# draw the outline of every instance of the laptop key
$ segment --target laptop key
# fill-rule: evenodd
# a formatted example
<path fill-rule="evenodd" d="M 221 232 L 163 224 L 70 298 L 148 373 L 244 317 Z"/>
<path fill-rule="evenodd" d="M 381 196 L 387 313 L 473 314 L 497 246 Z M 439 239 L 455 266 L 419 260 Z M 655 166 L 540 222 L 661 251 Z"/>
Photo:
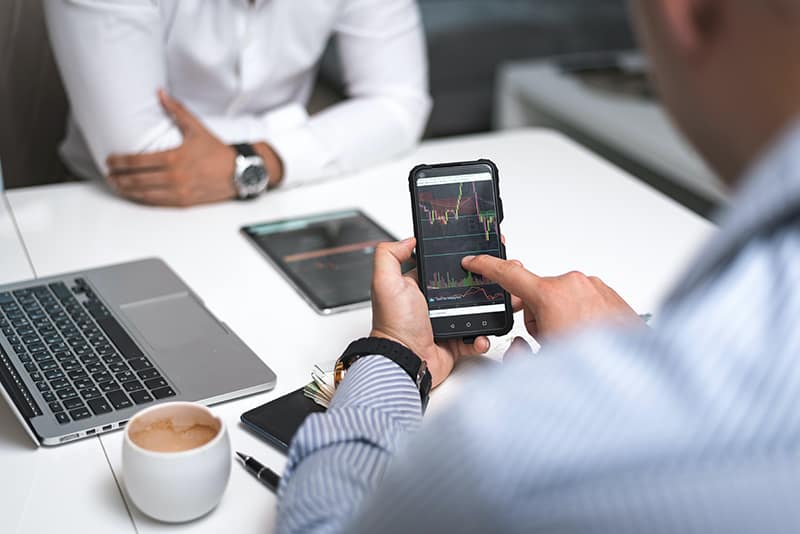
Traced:
<path fill-rule="evenodd" d="M 45 372 L 45 377 L 50 381 L 64 378 L 64 374 L 60 370 L 56 369 L 52 369 Z"/>
<path fill-rule="evenodd" d="M 46 392 L 42 392 L 42 398 L 43 398 L 45 402 L 51 402 L 56 400 L 56 395 L 51 391 L 44 391 Z"/>
<path fill-rule="evenodd" d="M 171 387 L 167 386 L 162 388 L 156 389 L 151 392 L 156 399 L 161 399 L 174 396 L 176 395 Z"/>
<path fill-rule="evenodd" d="M 111 391 L 106 394 L 107 398 L 113 407 L 118 410 L 130 407 L 133 405 L 124 392 L 120 390 L 114 390 L 116 391 Z"/>
<path fill-rule="evenodd" d="M 143 358 L 133 358 L 128 360 L 128 363 L 133 370 L 136 371 L 152 367 L 152 365 L 147 359 Z"/>
<path fill-rule="evenodd" d="M 67 380 L 63 379 L 56 379 L 51 382 L 51 386 L 55 389 L 58 390 L 69 386 L 69 382 Z"/>
<path fill-rule="evenodd" d="M 142 380 L 146 380 L 160 377 L 160 376 L 157 370 L 153 368 L 150 368 L 139 371 L 137 374 Z"/>
<path fill-rule="evenodd" d="M 34 372 L 30 374 L 31 379 L 36 382 L 38 382 L 42 381 L 42 377 L 41 373 L 37 372 Z"/>
<path fill-rule="evenodd" d="M 48 403 L 48 406 L 53 413 L 59 412 L 64 410 L 64 409 L 59 402 L 55 401 Z"/>
<path fill-rule="evenodd" d="M 30 373 L 34 373 L 38 369 L 34 363 L 30 362 L 25 362 L 24 365 L 25 369 Z"/>
<path fill-rule="evenodd" d="M 18 354 L 21 354 L 25 352 L 25 349 L 23 345 L 21 344 L 17 344 L 12 346 L 13 351 Z"/>
<path fill-rule="evenodd" d="M 91 399 L 103 396 L 102 395 L 101 392 L 95 387 L 89 387 L 81 390 L 81 396 L 85 399 Z"/>
<path fill-rule="evenodd" d="M 86 368 L 89 373 L 96 373 L 105 371 L 105 367 L 98 359 L 97 361 L 93 361 L 86 364 Z"/>
<path fill-rule="evenodd" d="M 162 378 L 154 378 L 156 379 L 151 379 L 144 382 L 146 387 L 151 390 L 156 389 L 167 386 L 166 381 Z"/>
<path fill-rule="evenodd" d="M 77 380 L 85 378 L 88 378 L 88 374 L 84 371 L 81 369 L 77 369 L 70 371 L 67 373 L 69 377 L 73 380 Z"/>
<path fill-rule="evenodd" d="M 128 371 L 128 366 L 123 362 L 112 362 L 108 364 L 108 369 L 113 373 L 120 373 Z"/>
<path fill-rule="evenodd" d="M 118 390 L 120 387 L 118 383 L 113 380 L 108 381 L 99 383 L 98 386 L 102 392 L 107 393 L 111 391 Z"/>
<path fill-rule="evenodd" d="M 64 371 L 71 371 L 76 370 L 81 368 L 80 364 L 77 360 L 73 359 L 69 359 L 61 362 L 61 366 Z"/>
<path fill-rule="evenodd" d="M 80 408 L 84 406 L 83 401 L 79 398 L 74 398 L 63 401 L 63 404 L 67 410 L 72 410 Z"/>
<path fill-rule="evenodd" d="M 133 381 L 124 382 L 122 385 L 124 389 L 128 392 L 130 392 L 143 389 L 145 387 L 137 380 L 131 380 Z"/>
<path fill-rule="evenodd" d="M 22 363 L 31 363 L 32 359 L 30 355 L 26 353 L 22 352 L 24 353 L 18 354 L 18 357 Z"/>
<path fill-rule="evenodd" d="M 64 412 L 60 412 L 56 412 L 55 416 L 59 424 L 66 424 L 70 422 L 69 416 Z"/>
<path fill-rule="evenodd" d="M 88 400 L 87 403 L 92 412 L 96 415 L 107 413 L 113 411 L 111 406 L 104 397 L 99 397 Z"/>
<path fill-rule="evenodd" d="M 61 282 L 56 282 L 58 283 L 53 283 L 49 285 L 50 288 L 59 300 L 66 299 L 73 296 L 65 284 Z"/>
<path fill-rule="evenodd" d="M 77 397 L 77 393 L 72 387 L 66 387 L 55 391 L 59 399 L 64 400 L 73 398 Z"/>
<path fill-rule="evenodd" d="M 108 372 L 102 371 L 98 372 L 94 372 L 92 375 L 92 378 L 95 382 L 100 383 L 109 381 L 113 378 L 111 376 Z"/>
<path fill-rule="evenodd" d="M 76 410 L 70 411 L 70 415 L 75 421 L 91 417 L 91 414 L 88 409 L 84 408 Z"/>
<path fill-rule="evenodd" d="M 130 395 L 131 397 L 136 404 L 141 404 L 153 401 L 153 397 L 145 390 L 140 390 L 132 392 Z"/>
<path fill-rule="evenodd" d="M 40 362 L 39 363 L 39 367 L 42 371 L 46 371 L 56 369 L 58 368 L 58 364 L 53 360 L 51 359 L 50 359 Z"/>
<path fill-rule="evenodd" d="M 50 387 L 47 383 L 42 381 L 43 382 L 37 382 L 36 385 L 37 389 L 42 392 L 47 391 L 51 388 Z"/>
<path fill-rule="evenodd" d="M 14 298 L 12 296 L 9 292 L 4 292 L 0 293 L 0 305 L 1 305 L 14 302 Z"/>
<path fill-rule="evenodd" d="M 38 362 L 44 361 L 50 359 L 50 354 L 48 351 L 44 350 L 38 350 L 40 351 L 32 352 L 31 354 L 34 360 Z"/>
<path fill-rule="evenodd" d="M 94 385 L 94 381 L 88 378 L 81 378 L 83 379 L 75 380 L 73 384 L 78 390 L 81 390 L 95 386 Z"/>

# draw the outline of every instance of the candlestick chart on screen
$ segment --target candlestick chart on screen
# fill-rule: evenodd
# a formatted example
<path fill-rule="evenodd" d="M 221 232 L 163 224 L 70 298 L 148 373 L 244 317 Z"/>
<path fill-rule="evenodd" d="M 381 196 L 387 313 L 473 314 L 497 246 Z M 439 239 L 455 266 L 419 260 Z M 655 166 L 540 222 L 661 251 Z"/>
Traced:
<path fill-rule="evenodd" d="M 419 226 L 424 245 L 426 288 L 430 308 L 449 308 L 504 303 L 504 292 L 498 285 L 466 271 L 461 266 L 461 260 L 464 256 L 482 254 L 499 255 L 500 240 L 492 180 L 479 180 L 419 187 L 418 206 Z"/>

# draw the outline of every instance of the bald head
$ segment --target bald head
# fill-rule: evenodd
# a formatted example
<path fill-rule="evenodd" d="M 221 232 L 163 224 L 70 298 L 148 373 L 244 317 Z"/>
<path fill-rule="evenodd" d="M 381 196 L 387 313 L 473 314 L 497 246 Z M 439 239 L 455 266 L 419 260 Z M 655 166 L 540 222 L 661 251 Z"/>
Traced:
<path fill-rule="evenodd" d="M 800 113 L 800 0 L 631 0 L 640 39 L 651 56 L 655 80 L 664 101 L 678 125 L 707 160 L 731 185 L 774 137 Z"/>

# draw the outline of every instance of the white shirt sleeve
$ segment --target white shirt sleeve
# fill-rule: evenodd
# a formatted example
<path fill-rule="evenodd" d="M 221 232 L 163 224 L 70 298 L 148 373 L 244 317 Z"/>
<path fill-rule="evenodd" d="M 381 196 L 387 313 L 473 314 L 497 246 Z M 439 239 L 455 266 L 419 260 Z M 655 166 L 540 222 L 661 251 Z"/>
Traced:
<path fill-rule="evenodd" d="M 45 0 L 44 5 L 50 38 L 69 100 L 72 114 L 83 134 L 94 162 L 104 175 L 107 171 L 106 158 L 110 155 L 158 151 L 177 147 L 182 141 L 181 133 L 162 109 L 157 97 L 157 89 L 167 87 L 166 63 L 163 43 L 160 12 L 155 3 L 148 0 L 126 0 L 114 2 L 91 0 Z"/>
<path fill-rule="evenodd" d="M 348 99 L 312 117 L 301 127 L 277 135 L 270 141 L 284 162 L 285 182 L 290 185 L 317 178 L 354 170 L 399 154 L 412 148 L 420 139 L 430 111 L 431 101 L 428 92 L 428 75 L 424 37 L 418 8 L 414 0 L 354 0 L 346 3 L 335 28 L 340 61 L 343 69 Z"/>

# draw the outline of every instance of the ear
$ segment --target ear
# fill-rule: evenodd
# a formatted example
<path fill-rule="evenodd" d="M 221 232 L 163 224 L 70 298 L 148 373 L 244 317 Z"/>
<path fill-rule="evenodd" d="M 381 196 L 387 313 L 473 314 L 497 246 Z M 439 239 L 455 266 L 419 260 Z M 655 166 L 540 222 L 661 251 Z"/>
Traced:
<path fill-rule="evenodd" d="M 724 5 L 730 0 L 654 0 L 663 19 L 663 23 L 670 39 L 675 43 L 684 54 L 692 54 L 700 49 L 713 37 L 720 26 L 724 10 Z"/>

